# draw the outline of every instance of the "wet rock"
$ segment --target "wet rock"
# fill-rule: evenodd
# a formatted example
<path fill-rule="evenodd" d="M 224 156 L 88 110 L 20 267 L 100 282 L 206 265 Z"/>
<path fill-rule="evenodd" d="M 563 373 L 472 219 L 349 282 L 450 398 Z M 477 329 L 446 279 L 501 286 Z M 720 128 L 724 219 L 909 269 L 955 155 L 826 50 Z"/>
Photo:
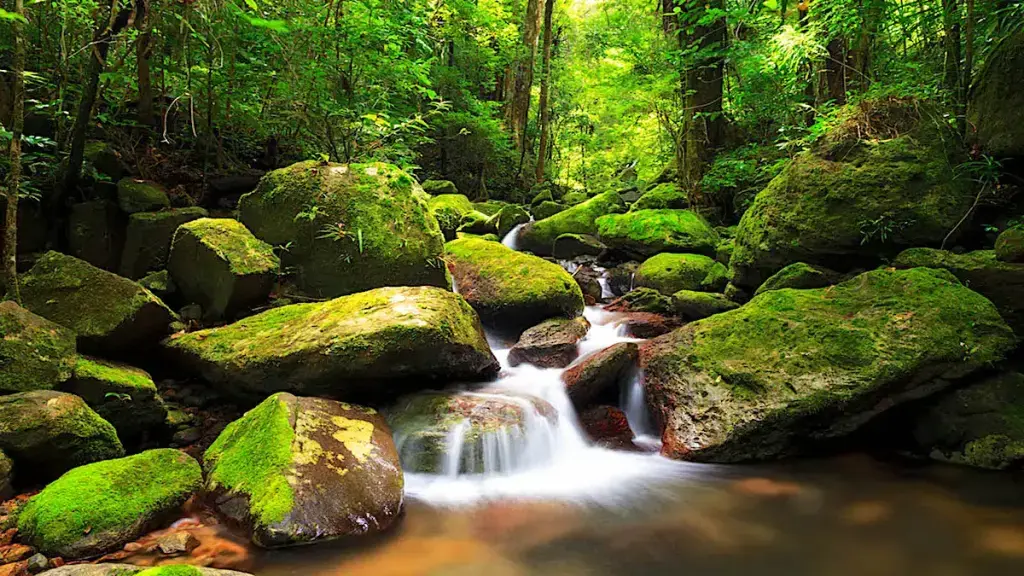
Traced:
<path fill-rule="evenodd" d="M 68 241 L 71 254 L 99 268 L 110 271 L 118 270 L 120 260 L 125 240 L 125 231 L 127 220 L 114 203 L 99 200 L 72 205 L 68 223 Z"/>
<path fill-rule="evenodd" d="M 1024 97 L 1019 90 L 1018 81 L 1024 72 L 1024 32 L 1018 31 L 1001 41 L 987 58 L 979 76 L 973 84 L 968 111 L 969 138 L 978 143 L 985 152 L 997 157 L 1024 157 Z"/>
<path fill-rule="evenodd" d="M 682 290 L 713 292 L 718 292 L 724 289 L 728 283 L 727 270 L 724 265 L 706 256 L 695 254 L 681 254 L 663 253 L 652 257 L 643 262 L 636 272 L 635 286 L 655 289 L 667 296 Z"/>
<path fill-rule="evenodd" d="M 687 210 L 640 210 L 626 213 L 602 216 L 597 222 L 598 237 L 609 249 L 638 258 L 647 258 L 660 253 L 692 253 L 714 257 L 720 239 L 715 231 L 705 219 L 695 212 Z"/>
<path fill-rule="evenodd" d="M 137 283 L 100 269 L 76 258 L 55 252 L 47 252 L 21 279 L 21 292 L 23 305 L 32 312 L 68 328 L 77 333 L 77 346 L 80 352 L 116 356 L 133 353 L 155 343 L 168 333 L 174 314 L 156 297 Z"/>
<path fill-rule="evenodd" d="M 662 454 L 673 458 L 722 462 L 766 459 L 797 453 L 813 442 L 847 435 L 880 413 L 903 402 L 931 395 L 958 379 L 1000 360 L 1014 345 L 1013 335 L 989 301 L 952 280 L 948 273 L 919 269 L 903 271 L 876 270 L 826 289 L 768 291 L 737 310 L 698 321 L 646 344 L 640 354 L 648 403 L 664 425 Z"/>
<path fill-rule="evenodd" d="M 667 333 L 680 327 L 682 323 L 678 318 L 657 314 L 645 312 L 631 312 L 627 314 L 623 324 L 626 328 L 630 336 L 644 339 L 653 338 Z"/>
<path fill-rule="evenodd" d="M 538 220 L 524 227 L 519 237 L 519 243 L 521 248 L 542 256 L 551 256 L 555 240 L 563 234 L 586 234 L 593 235 L 597 233 L 596 219 L 604 215 L 625 211 L 625 205 L 617 193 L 612 191 L 599 195 L 579 204 L 542 219 Z"/>
<path fill-rule="evenodd" d="M 558 259 L 565 260 L 569 260 L 585 256 L 597 257 L 601 255 L 605 252 L 606 248 L 596 237 L 590 235 L 578 234 L 564 234 L 557 237 L 554 242 L 553 249 L 553 256 Z"/>
<path fill-rule="evenodd" d="M 571 320 L 559 318 L 548 320 L 523 332 L 518 341 L 510 350 L 508 358 L 510 364 L 515 367 L 523 362 L 546 368 L 562 368 L 569 365 L 578 356 L 578 343 L 587 333 L 590 327 L 589 323 L 583 316 Z"/>
<path fill-rule="evenodd" d="M 537 257 L 512 250 L 499 243 L 470 238 L 466 238 L 447 243 L 448 258 L 459 292 L 479 314 L 485 325 L 511 332 L 518 332 L 552 317 L 572 318 L 580 315 L 584 306 L 583 295 L 578 285 L 564 269 L 557 265 Z"/>
<path fill-rule="evenodd" d="M 85 465 L 72 470 L 50 484 L 23 507 L 17 516 L 20 536 L 45 554 L 74 559 L 92 557 L 121 548 L 127 543 L 177 517 L 183 503 L 202 487 L 202 474 L 198 462 L 182 452 L 171 449 L 157 449 L 131 456 Z"/>
<path fill-rule="evenodd" d="M 613 295 L 621 297 L 635 288 L 635 274 L 640 265 L 639 262 L 630 261 L 609 269 L 608 274 L 609 287 Z"/>
<path fill-rule="evenodd" d="M 196 548 L 200 545 L 199 540 L 189 532 L 183 531 L 178 531 L 162 535 L 157 541 L 156 545 L 161 554 L 168 556 L 173 556 L 191 553 Z"/>
<path fill-rule="evenodd" d="M 132 214 L 129 218 L 119 272 L 122 276 L 133 279 L 141 278 L 154 271 L 158 271 L 167 267 L 168 258 L 175 231 L 183 224 L 209 216 L 204 208 L 191 207 L 152 212 L 143 212 Z"/>
<path fill-rule="evenodd" d="M 271 246 L 253 236 L 240 222 L 232 219 L 203 218 L 181 225 L 175 233 L 167 269 L 185 301 L 198 303 L 209 320 L 232 317 L 266 301 L 276 281 L 280 263 Z"/>
<path fill-rule="evenodd" d="M 296 304 L 272 309 L 223 327 L 178 335 L 163 342 L 174 358 L 229 394 L 250 399 L 281 391 L 334 396 L 349 399 L 357 397 L 394 398 L 397 392 L 424 389 L 434 383 L 487 379 L 500 369 L 485 339 L 476 314 L 460 296 L 438 288 L 428 287 L 381 288 L 320 303 Z"/>
<path fill-rule="evenodd" d="M 246 573 L 228 570 L 223 570 L 201 567 L 178 565 L 172 565 L 150 568 L 127 564 L 81 564 L 64 566 L 44 572 L 41 576 L 253 576 Z"/>
<path fill-rule="evenodd" d="M 767 279 L 755 292 L 755 296 L 767 291 L 787 288 L 802 289 L 821 288 L 835 284 L 841 281 L 841 275 L 824 267 L 812 265 L 801 262 L 797 262 L 787 266 Z"/>
<path fill-rule="evenodd" d="M 638 354 L 638 345 L 630 342 L 618 343 L 580 359 L 576 364 L 565 371 L 562 376 L 569 397 L 577 411 L 581 411 L 591 405 L 604 399 L 617 400 L 620 387 L 630 376 L 636 365 Z"/>
<path fill-rule="evenodd" d="M 671 298 L 654 289 L 641 287 L 633 290 L 608 305 L 606 309 L 611 311 L 640 312 L 667 315 L 675 314 L 675 308 Z"/>
<path fill-rule="evenodd" d="M 45 570 L 49 567 L 49 560 L 42 554 L 36 553 L 27 560 L 27 570 L 32 574 L 37 574 Z"/>
<path fill-rule="evenodd" d="M 141 212 L 153 212 L 170 208 L 170 200 L 165 190 L 157 183 L 140 179 L 128 178 L 122 178 L 117 185 L 118 206 L 125 214 L 133 214 Z"/>
<path fill-rule="evenodd" d="M 167 417 L 167 410 L 150 375 L 143 370 L 128 365 L 85 356 L 77 359 L 71 379 L 60 386 L 60 390 L 80 396 L 98 414 L 113 425 L 121 441 L 130 446 L 139 446 L 148 438 L 162 431 Z"/>
<path fill-rule="evenodd" d="M 490 216 L 488 223 L 488 227 L 495 230 L 501 240 L 517 226 L 530 222 L 530 215 L 525 209 L 520 206 L 512 204 L 504 205 L 497 213 Z"/>
<path fill-rule="evenodd" d="M 577 266 L 571 274 L 573 278 L 579 286 L 583 294 L 586 305 L 593 305 L 602 300 L 603 294 L 603 290 L 600 279 L 602 273 L 590 265 L 584 264 Z"/>
<path fill-rule="evenodd" d="M 612 449 L 632 451 L 636 449 L 632 441 L 634 435 L 630 427 L 625 414 L 618 408 L 611 406 L 595 406 L 583 412 L 580 416 L 580 422 L 584 430 L 592 442 L 596 445 Z"/>
<path fill-rule="evenodd" d="M 92 410 L 81 398 L 70 394 L 52 391 L 33 391 L 4 396 L 0 396 L 0 448 L 13 460 L 20 481 L 49 480 L 72 468 L 100 460 L 123 456 L 124 450 L 113 427 Z"/>
<path fill-rule="evenodd" d="M 0 394 L 53 388 L 68 378 L 75 360 L 75 335 L 70 330 L 22 308 L 12 301 L 0 302 Z"/>
<path fill-rule="evenodd" d="M 997 238 L 995 244 L 995 251 L 997 260 L 1004 262 L 1015 263 L 1024 263 L 1024 227 L 1013 227 L 1002 232 Z"/>
<path fill-rule="evenodd" d="M 172 437 L 172 443 L 180 447 L 186 447 L 200 440 L 202 436 L 202 430 L 196 427 L 191 427 L 175 432 Z"/>
<path fill-rule="evenodd" d="M 270 548 L 369 535 L 387 530 L 399 516 L 403 503 L 404 479 L 389 427 L 381 415 L 372 409 L 316 398 L 302 398 L 282 393 L 271 397 L 227 427 L 205 454 L 207 486 L 218 509 L 227 516 L 247 527 L 255 544 Z"/>
<path fill-rule="evenodd" d="M 0 565 L 0 576 L 28 576 L 28 562 L 26 561 L 19 562 L 10 564 Z"/>
<path fill-rule="evenodd" d="M 655 186 L 644 192 L 631 206 L 629 211 L 634 212 L 642 210 L 661 210 L 665 209 L 680 210 L 689 208 L 688 194 L 676 184 L 672 183 L 663 183 Z"/>
<path fill-rule="evenodd" d="M 682 290 L 673 294 L 672 299 L 677 314 L 685 320 L 693 321 L 702 319 L 738 308 L 739 305 L 720 294 Z"/>
<path fill-rule="evenodd" d="M 281 256 L 283 268 L 293 270 L 297 289 L 312 297 L 331 298 L 385 286 L 430 286 L 445 287 L 449 284 L 443 260 L 444 239 L 436 221 L 429 213 L 424 192 L 409 175 L 390 164 L 379 163 L 340 165 L 308 161 L 267 173 L 255 191 L 242 197 L 239 204 L 239 219 L 259 239 L 273 246 L 290 246 Z"/>

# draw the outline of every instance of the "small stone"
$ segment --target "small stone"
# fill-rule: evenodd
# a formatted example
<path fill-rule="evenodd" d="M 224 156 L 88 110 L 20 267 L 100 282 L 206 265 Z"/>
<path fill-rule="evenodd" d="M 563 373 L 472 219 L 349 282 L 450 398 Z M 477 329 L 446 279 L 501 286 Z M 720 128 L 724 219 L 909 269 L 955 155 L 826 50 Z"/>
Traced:
<path fill-rule="evenodd" d="M 49 562 L 46 556 L 40 553 L 36 553 L 27 560 L 27 568 L 30 573 L 34 574 L 39 573 L 45 570 L 49 567 Z"/>
<path fill-rule="evenodd" d="M 586 318 L 580 317 L 572 320 L 561 318 L 548 320 L 525 331 L 516 344 L 511 348 L 508 358 L 510 365 L 515 366 L 525 362 L 546 368 L 561 368 L 569 365 L 578 355 L 577 343 L 586 335 L 590 325 Z"/>
<path fill-rule="evenodd" d="M 200 545 L 200 543 L 191 532 L 175 532 L 159 537 L 156 544 L 161 553 L 165 555 L 174 556 L 189 553 Z"/>
<path fill-rule="evenodd" d="M 172 438 L 172 443 L 181 446 L 186 446 L 194 443 L 201 439 L 202 435 L 201 430 L 198 428 L 192 427 L 175 433 Z"/>

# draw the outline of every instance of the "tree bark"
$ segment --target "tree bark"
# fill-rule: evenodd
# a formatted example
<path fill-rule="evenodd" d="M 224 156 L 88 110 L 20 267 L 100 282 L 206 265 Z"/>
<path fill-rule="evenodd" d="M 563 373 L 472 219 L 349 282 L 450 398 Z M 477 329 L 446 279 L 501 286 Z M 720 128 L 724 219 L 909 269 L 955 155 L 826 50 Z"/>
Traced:
<path fill-rule="evenodd" d="M 138 120 L 141 125 L 149 127 L 155 126 L 153 112 L 153 94 L 150 65 L 150 60 L 152 53 L 152 18 L 150 10 L 150 0 L 138 0 L 137 18 L 134 25 L 140 32 L 136 42 L 138 97 Z"/>
<path fill-rule="evenodd" d="M 944 87 L 951 92 L 956 99 L 961 95 L 960 71 L 960 26 L 957 0 L 942 0 L 945 63 L 944 68 Z"/>
<path fill-rule="evenodd" d="M 827 99 L 833 101 L 838 105 L 844 105 L 846 101 L 847 76 L 846 71 L 846 40 L 840 36 L 829 41 L 826 46 L 826 58 L 824 70 L 824 88 L 823 92 L 827 95 Z"/>
<path fill-rule="evenodd" d="M 543 182 L 545 178 L 545 171 L 550 128 L 550 107 L 549 102 L 552 35 L 552 22 L 555 0 L 546 0 L 544 14 L 544 39 L 542 55 L 542 73 L 539 102 L 540 114 L 540 132 L 535 174 L 537 183 Z"/>
<path fill-rule="evenodd" d="M 20 303 L 20 296 L 17 275 L 17 227 L 18 197 L 21 175 L 21 142 L 24 125 L 24 104 L 25 94 L 24 79 L 25 57 L 25 41 L 22 20 L 16 19 L 12 23 L 14 50 L 12 65 L 13 80 L 12 131 L 12 138 L 9 149 L 10 169 L 5 195 L 6 199 L 3 259 L 3 278 L 7 291 L 13 296 L 14 300 Z M 14 0 L 14 13 L 23 19 L 25 15 L 23 0 Z"/>
<path fill-rule="evenodd" d="M 521 152 L 525 149 L 526 139 L 526 128 L 529 116 L 529 109 L 540 24 L 540 0 L 528 0 L 526 13 L 523 23 L 522 51 L 516 65 L 510 113 L 511 129 L 517 145 Z"/>
<path fill-rule="evenodd" d="M 686 17 L 688 22 L 695 23 L 686 42 L 696 46 L 702 57 L 686 73 L 686 89 L 684 110 L 686 137 L 686 149 L 685 164 L 682 168 L 684 186 L 696 191 L 706 168 L 718 150 L 724 145 L 724 119 L 722 115 L 724 60 L 722 56 L 726 40 L 726 23 L 723 16 L 705 24 L 700 24 L 709 9 L 724 10 L 724 0 L 710 0 L 704 5 L 695 4 Z"/>

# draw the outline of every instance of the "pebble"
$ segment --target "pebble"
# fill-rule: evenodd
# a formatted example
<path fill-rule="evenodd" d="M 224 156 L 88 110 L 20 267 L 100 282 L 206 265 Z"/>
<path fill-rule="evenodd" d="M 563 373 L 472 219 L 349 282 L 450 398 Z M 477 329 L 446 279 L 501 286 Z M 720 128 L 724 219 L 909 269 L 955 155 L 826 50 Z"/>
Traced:
<path fill-rule="evenodd" d="M 30 573 L 34 574 L 42 572 L 49 567 L 49 560 L 42 553 L 36 553 L 27 560 L 27 569 Z"/>

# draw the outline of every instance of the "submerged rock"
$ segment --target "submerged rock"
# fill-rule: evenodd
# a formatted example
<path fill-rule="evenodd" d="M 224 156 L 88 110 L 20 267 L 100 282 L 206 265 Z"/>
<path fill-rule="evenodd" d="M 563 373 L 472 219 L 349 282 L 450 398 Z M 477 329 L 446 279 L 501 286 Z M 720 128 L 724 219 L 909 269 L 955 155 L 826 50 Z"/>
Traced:
<path fill-rule="evenodd" d="M 617 400 L 620 387 L 628 379 L 636 365 L 638 354 L 638 345 L 631 342 L 621 342 L 582 358 L 579 362 L 565 371 L 562 376 L 569 397 L 578 412 L 602 399 Z"/>
<path fill-rule="evenodd" d="M 716 294 L 686 290 L 681 290 L 672 295 L 673 304 L 677 314 L 685 320 L 695 321 L 735 309 L 740 305 L 720 294 Z"/>
<path fill-rule="evenodd" d="M 152 433 L 160 431 L 167 418 L 167 409 L 157 391 L 157 387 L 147 372 L 131 366 L 89 357 L 80 357 L 75 364 L 72 378 L 60 386 L 62 390 L 79 396 L 99 415 L 114 426 L 121 441 L 129 445 L 138 445 Z"/>
<path fill-rule="evenodd" d="M 555 239 L 564 234 L 586 234 L 593 235 L 597 233 L 596 219 L 604 215 L 625 211 L 625 205 L 617 193 L 611 190 L 548 217 L 536 221 L 524 227 L 519 237 L 520 248 L 546 257 L 552 255 Z"/>
<path fill-rule="evenodd" d="M 1015 345 L 1013 335 L 990 302 L 945 275 L 925 268 L 902 271 L 873 271 L 827 289 L 798 290 L 788 289 L 765 292 L 741 308 L 702 320 L 648 343 L 641 352 L 648 402 L 663 424 L 663 454 L 669 457 L 703 461 L 732 462 L 772 458 L 796 453 L 813 442 L 847 435 L 881 412 L 905 401 L 925 397 L 948 386 L 951 382 L 998 361 Z"/>
<path fill-rule="evenodd" d="M 154 182 L 132 178 L 123 178 L 117 184 L 118 205 L 124 213 L 131 214 L 142 212 L 152 212 L 170 208 L 170 200 L 163 187 Z"/>
<path fill-rule="evenodd" d="M 75 360 L 75 335 L 70 330 L 22 308 L 12 301 L 0 302 L 0 394 L 46 389 L 51 389 L 68 378 Z"/>
<path fill-rule="evenodd" d="M 663 253 L 652 257 L 643 262 L 636 272 L 635 286 L 654 289 L 667 296 L 671 295 L 681 290 L 716 292 L 723 290 L 728 282 L 726 266 L 708 257 L 697 254 L 683 254 Z"/>
<path fill-rule="evenodd" d="M 968 135 L 987 153 L 999 157 L 1024 157 L 1024 96 L 1020 89 L 1019 82 L 1024 72 L 1024 31 L 1019 31 L 1003 39 L 985 59 L 985 64 L 972 86 L 968 112 L 968 125 L 973 133 Z"/>
<path fill-rule="evenodd" d="M 254 543 L 269 548 L 288 546 L 374 534 L 385 531 L 397 520 L 403 505 L 404 479 L 389 427 L 382 416 L 372 409 L 318 398 L 296 397 L 285 392 L 272 396 L 225 429 L 204 455 L 207 487 L 219 511 L 247 528 Z"/>
<path fill-rule="evenodd" d="M 178 227 L 194 220 L 207 217 L 207 210 L 197 207 L 191 207 L 154 212 L 145 212 L 133 214 L 129 218 L 123 252 L 121 258 L 119 272 L 122 276 L 133 279 L 141 278 L 152 272 L 166 268 L 174 234 Z"/>
<path fill-rule="evenodd" d="M 643 258 L 666 252 L 703 254 L 714 257 L 720 239 L 715 231 L 703 217 L 693 211 L 661 209 L 631 211 L 625 214 L 615 214 L 603 216 L 597 220 L 598 238 L 611 249 L 634 257 Z"/>
<path fill-rule="evenodd" d="M 560 266 L 537 257 L 512 250 L 499 243 L 465 237 L 447 244 L 449 262 L 459 291 L 480 315 L 484 324 L 513 332 L 520 331 L 553 317 L 572 318 L 580 315 L 584 307 L 582 291 L 571 276 Z"/>
<path fill-rule="evenodd" d="M 796 262 L 785 267 L 764 281 L 754 294 L 755 296 L 767 291 L 785 288 L 805 289 L 826 287 L 837 283 L 841 280 L 841 275 L 826 268 L 812 265 L 801 262 Z"/>
<path fill-rule="evenodd" d="M 202 487 L 202 472 L 198 463 L 184 452 L 171 449 L 157 449 L 127 457 L 90 464 L 73 469 L 49 485 L 25 505 L 19 513 L 17 526 L 21 537 L 45 554 L 71 559 L 94 557 L 120 548 L 151 530 L 162 527 L 180 516 L 182 504 Z"/>
<path fill-rule="evenodd" d="M 589 323 L 583 316 L 573 319 L 556 318 L 548 320 L 523 332 L 518 341 L 510 350 L 508 358 L 510 365 L 515 366 L 525 362 L 538 366 L 549 368 L 561 368 L 569 365 L 578 356 L 578 343 L 587 333 L 590 327 Z"/>
<path fill-rule="evenodd" d="M 256 191 L 242 197 L 239 204 L 239 218 L 256 237 L 273 246 L 289 246 L 282 254 L 282 266 L 293 271 L 299 289 L 309 296 L 331 298 L 385 286 L 449 286 L 443 259 L 444 240 L 436 220 L 430 216 L 423 191 L 410 176 L 393 165 L 380 163 L 341 165 L 308 161 L 270 172 L 264 177 Z"/>
<path fill-rule="evenodd" d="M 182 363 L 231 395 L 253 398 L 280 391 L 347 398 L 395 398 L 398 393 L 443 385 L 452 381 L 485 379 L 496 375 L 499 367 L 486 342 L 476 314 L 460 296 L 435 287 L 389 287 L 346 296 L 322 303 L 296 304 L 269 310 L 229 325 L 170 338 L 163 343 Z"/>

